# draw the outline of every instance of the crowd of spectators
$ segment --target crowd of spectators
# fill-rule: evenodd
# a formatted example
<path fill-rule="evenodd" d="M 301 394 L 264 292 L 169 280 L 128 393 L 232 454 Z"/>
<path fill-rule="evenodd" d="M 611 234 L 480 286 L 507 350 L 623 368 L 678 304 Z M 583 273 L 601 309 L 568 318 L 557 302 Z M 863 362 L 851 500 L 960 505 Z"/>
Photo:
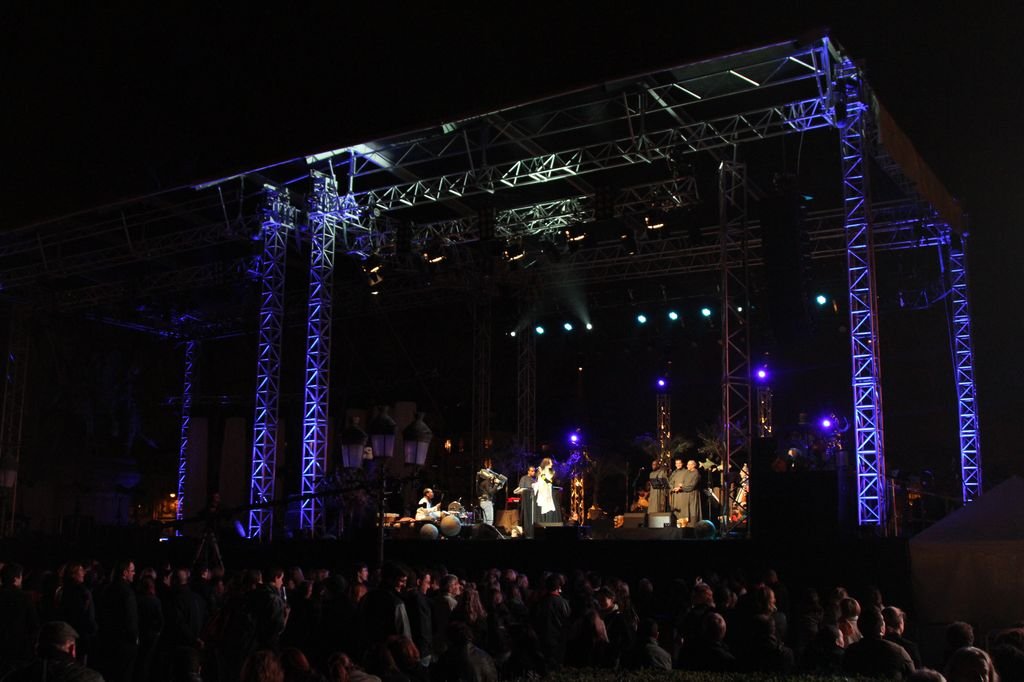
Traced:
<path fill-rule="evenodd" d="M 679 579 L 659 587 L 645 578 L 633 584 L 589 571 L 529 577 L 512 569 L 489 569 L 478 575 L 459 575 L 440 567 L 410 567 L 387 562 L 372 575 L 364 563 L 343 572 L 274 568 L 226 573 L 200 565 L 189 568 L 141 568 L 125 559 L 108 572 L 95 563 L 69 563 L 54 570 L 26 572 L 19 564 L 7 563 L 0 568 L 0 682 L 298 682 L 492 680 L 538 677 L 563 667 L 785 673 L 800 672 L 927 680 L 1024 680 L 1024 627 L 1010 628 L 991 639 L 988 652 L 976 645 L 970 624 L 950 624 L 941 660 L 923 661 L 917 645 L 905 637 L 905 612 L 886 602 L 879 590 L 867 590 L 858 601 L 839 586 L 825 593 L 803 588 L 792 595 L 772 570 L 754 579 L 705 575 L 694 583 Z"/>

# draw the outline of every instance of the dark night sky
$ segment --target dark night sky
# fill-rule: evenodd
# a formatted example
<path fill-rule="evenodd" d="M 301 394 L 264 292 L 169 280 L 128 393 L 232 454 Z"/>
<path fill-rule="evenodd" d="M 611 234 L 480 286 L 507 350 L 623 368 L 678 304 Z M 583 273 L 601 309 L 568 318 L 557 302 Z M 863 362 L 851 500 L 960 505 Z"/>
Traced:
<path fill-rule="evenodd" d="M 213 9 L 197 2 L 192 9 L 135 9 L 21 2 L 4 4 L 0 12 L 0 63 L 6 124 L 2 138 L 4 205 L 0 228 L 18 226 L 122 198 L 165 189 L 490 108 L 762 42 L 793 37 L 812 27 L 830 27 L 833 38 L 865 63 L 872 86 L 921 153 L 970 214 L 972 227 L 972 289 L 983 450 L 989 482 L 1023 470 L 1015 425 L 1024 409 L 1024 365 L 1019 352 L 1021 287 L 1018 260 L 1024 241 L 1016 216 L 1024 142 L 1017 34 L 1022 16 L 1007 3 L 950 3 L 919 5 L 874 2 L 834 3 L 829 10 L 797 10 L 801 3 L 786 3 L 785 14 L 749 11 L 746 3 L 502 3 L 430 3 L 396 13 L 360 7 L 322 11 L 300 3 Z M 885 334 L 882 344 L 928 344 L 919 334 Z"/>

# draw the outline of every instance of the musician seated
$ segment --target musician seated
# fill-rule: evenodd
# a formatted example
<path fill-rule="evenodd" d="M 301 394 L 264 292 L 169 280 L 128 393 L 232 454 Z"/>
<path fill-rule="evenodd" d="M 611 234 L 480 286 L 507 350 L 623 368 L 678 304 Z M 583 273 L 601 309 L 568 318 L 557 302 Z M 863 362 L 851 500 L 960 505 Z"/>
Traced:
<path fill-rule="evenodd" d="M 425 488 L 423 492 L 423 496 L 418 503 L 415 518 L 418 521 L 426 521 L 439 519 L 441 515 L 440 508 L 440 502 L 433 504 L 434 494 L 433 490 L 429 488 Z"/>

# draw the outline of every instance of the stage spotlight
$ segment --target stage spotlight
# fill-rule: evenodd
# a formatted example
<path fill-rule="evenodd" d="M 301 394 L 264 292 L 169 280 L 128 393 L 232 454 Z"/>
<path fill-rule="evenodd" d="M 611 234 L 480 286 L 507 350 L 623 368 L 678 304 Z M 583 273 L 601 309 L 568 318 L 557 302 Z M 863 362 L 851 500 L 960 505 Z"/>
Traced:
<path fill-rule="evenodd" d="M 820 306 L 823 306 L 827 304 L 828 300 L 826 296 L 822 294 L 818 294 L 815 299 L 817 304 Z"/>
<path fill-rule="evenodd" d="M 759 368 L 755 374 L 756 378 L 760 381 L 767 381 L 768 377 L 768 371 L 764 368 Z"/>
<path fill-rule="evenodd" d="M 578 430 L 571 433 L 568 438 L 570 445 L 579 445 L 581 438 L 580 434 Z"/>
<path fill-rule="evenodd" d="M 507 260 L 511 262 L 521 260 L 525 255 L 525 250 L 522 242 L 510 242 L 505 246 L 504 255 Z"/>
<path fill-rule="evenodd" d="M 636 318 L 637 322 L 642 325 L 647 323 L 648 319 L 646 315 L 642 313 L 641 313 L 636 316 Z"/>
<path fill-rule="evenodd" d="M 590 331 L 591 329 L 592 331 L 593 327 L 592 323 L 587 322 L 585 326 L 586 330 Z"/>
<path fill-rule="evenodd" d="M 565 322 L 563 325 L 563 329 L 568 332 L 572 331 L 573 329 L 573 325 L 569 322 Z"/>
<path fill-rule="evenodd" d="M 439 237 L 434 237 L 423 251 L 422 254 L 423 259 L 429 263 L 436 264 L 445 260 L 444 244 Z"/>
<path fill-rule="evenodd" d="M 820 420 L 820 427 L 824 430 L 828 430 L 833 427 L 833 423 L 832 419 L 828 417 L 825 417 Z"/>
<path fill-rule="evenodd" d="M 737 310 L 738 313 L 742 313 L 743 311 L 743 306 L 737 306 L 736 310 Z"/>
<path fill-rule="evenodd" d="M 517 332 L 516 330 L 512 330 L 509 335 L 514 338 L 517 336 Z"/>
<path fill-rule="evenodd" d="M 656 384 L 659 389 L 663 389 L 667 388 L 667 380 L 664 378 L 658 378 L 656 382 Z"/>
<path fill-rule="evenodd" d="M 660 234 L 664 231 L 666 218 L 664 212 L 659 210 L 654 210 L 644 216 L 644 222 L 649 236 L 653 236 Z"/>
<path fill-rule="evenodd" d="M 669 320 L 673 321 L 677 321 L 679 318 L 679 314 L 675 311 L 670 311 L 669 310 L 668 315 Z"/>
<path fill-rule="evenodd" d="M 535 327 L 535 331 L 537 335 L 543 335 L 545 332 L 544 326 L 538 325 Z"/>
<path fill-rule="evenodd" d="M 562 231 L 565 238 L 567 246 L 571 249 L 579 248 L 586 239 L 587 233 L 583 224 L 575 224 L 567 227 Z"/>
<path fill-rule="evenodd" d="M 703 307 L 700 312 L 701 312 L 702 317 L 707 318 L 711 317 L 712 313 L 711 309 L 707 307 Z"/>

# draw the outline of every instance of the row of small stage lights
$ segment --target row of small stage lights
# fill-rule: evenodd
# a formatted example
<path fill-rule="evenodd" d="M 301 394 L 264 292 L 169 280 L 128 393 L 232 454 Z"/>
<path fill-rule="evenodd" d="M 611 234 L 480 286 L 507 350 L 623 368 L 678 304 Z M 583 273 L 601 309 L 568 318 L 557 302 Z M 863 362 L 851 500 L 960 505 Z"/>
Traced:
<path fill-rule="evenodd" d="M 635 320 L 638 326 L 643 326 L 652 321 L 652 317 L 646 313 L 640 312 L 635 315 Z M 669 310 L 664 314 L 669 323 L 682 321 L 682 314 L 676 310 Z M 710 320 L 715 312 L 711 307 L 704 306 L 699 309 L 699 316 L 705 320 Z M 814 301 L 820 308 L 825 306 L 832 300 L 824 294 L 818 294 L 814 297 Z M 577 325 L 570 321 L 565 321 L 561 326 L 566 333 L 576 332 Z M 534 328 L 534 333 L 539 336 L 545 334 L 549 329 L 542 324 L 537 324 Z M 595 328 L 592 322 L 586 322 L 579 326 L 587 331 L 591 331 Z M 515 329 L 509 332 L 509 336 L 515 337 L 523 330 Z M 744 309 L 740 306 L 737 311 L 742 313 Z"/>

